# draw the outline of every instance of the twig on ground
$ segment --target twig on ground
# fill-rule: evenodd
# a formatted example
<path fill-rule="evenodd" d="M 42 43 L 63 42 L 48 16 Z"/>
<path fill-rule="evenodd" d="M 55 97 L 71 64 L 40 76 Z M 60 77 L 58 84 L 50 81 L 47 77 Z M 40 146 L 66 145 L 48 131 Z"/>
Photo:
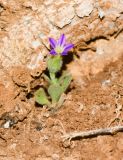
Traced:
<path fill-rule="evenodd" d="M 62 137 L 64 141 L 66 140 L 70 140 L 78 138 L 87 138 L 100 135 L 112 135 L 117 133 L 118 132 L 122 132 L 123 130 L 123 126 L 117 126 L 113 127 L 106 128 L 102 129 L 104 128 L 93 130 L 82 132 L 73 132 L 63 135 Z"/>

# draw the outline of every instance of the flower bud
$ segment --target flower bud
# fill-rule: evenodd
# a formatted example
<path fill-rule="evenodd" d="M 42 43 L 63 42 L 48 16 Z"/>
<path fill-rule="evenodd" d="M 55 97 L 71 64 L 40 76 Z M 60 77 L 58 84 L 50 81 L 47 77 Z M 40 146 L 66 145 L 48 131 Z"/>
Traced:
<path fill-rule="evenodd" d="M 63 64 L 62 57 L 58 55 L 59 56 L 53 56 L 48 59 L 47 63 L 49 72 L 52 73 L 56 73 L 61 70 L 62 64 Z"/>

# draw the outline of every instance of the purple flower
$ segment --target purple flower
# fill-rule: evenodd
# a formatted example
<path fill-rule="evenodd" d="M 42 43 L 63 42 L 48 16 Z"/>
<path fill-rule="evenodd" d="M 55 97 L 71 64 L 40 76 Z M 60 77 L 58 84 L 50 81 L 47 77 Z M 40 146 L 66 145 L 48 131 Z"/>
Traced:
<path fill-rule="evenodd" d="M 67 52 L 73 48 L 75 46 L 72 44 L 66 44 L 66 39 L 64 34 L 62 34 L 57 42 L 55 39 L 51 38 L 49 38 L 50 46 L 51 44 L 52 50 L 51 49 L 50 54 L 55 55 L 59 54 L 63 55 L 67 55 Z"/>

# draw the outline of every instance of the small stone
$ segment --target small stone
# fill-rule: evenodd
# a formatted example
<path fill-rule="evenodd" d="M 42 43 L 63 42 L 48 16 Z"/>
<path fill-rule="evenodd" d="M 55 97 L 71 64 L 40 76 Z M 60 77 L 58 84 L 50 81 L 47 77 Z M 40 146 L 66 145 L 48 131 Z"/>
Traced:
<path fill-rule="evenodd" d="M 6 129 L 10 128 L 11 122 L 9 119 L 3 126 L 3 128 L 7 128 Z"/>
<path fill-rule="evenodd" d="M 32 42 L 32 46 L 35 50 L 36 49 L 41 45 L 40 41 L 36 40 L 38 41 L 34 41 Z"/>
<path fill-rule="evenodd" d="M 111 85 L 111 80 L 109 79 L 105 80 L 104 81 L 103 79 L 102 84 L 103 89 L 106 89 L 106 87 Z"/>
<path fill-rule="evenodd" d="M 58 154 L 53 154 L 52 156 L 52 160 L 59 160 L 60 158 Z"/>
<path fill-rule="evenodd" d="M 105 15 L 104 11 L 101 9 L 98 10 L 98 14 L 100 18 L 101 20 Z"/>
<path fill-rule="evenodd" d="M 84 106 L 82 103 L 78 102 L 78 106 L 77 111 L 79 114 L 82 110 L 83 112 Z"/>

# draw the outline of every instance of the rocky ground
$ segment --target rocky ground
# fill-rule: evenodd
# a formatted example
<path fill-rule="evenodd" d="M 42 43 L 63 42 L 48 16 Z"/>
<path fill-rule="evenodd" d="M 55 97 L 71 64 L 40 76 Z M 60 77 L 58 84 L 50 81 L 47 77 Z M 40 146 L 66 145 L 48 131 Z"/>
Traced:
<path fill-rule="evenodd" d="M 116 132 L 111 135 L 100 134 L 86 138 L 79 137 L 65 141 L 63 137 L 71 132 L 80 132 L 96 130 L 103 128 L 118 126 L 123 126 L 123 113 L 122 109 L 123 101 L 123 17 L 123 0 L 82 0 L 58 0 L 60 1 L 48 0 L 0 0 L 0 160 L 123 160 L 123 132 Z M 45 83 L 41 75 L 45 71 L 46 67 L 45 61 L 48 54 L 49 44 L 48 37 L 58 38 L 61 33 L 65 33 L 67 40 L 75 44 L 75 49 L 64 59 L 67 63 L 67 68 L 73 76 L 73 80 L 67 93 L 64 104 L 57 110 L 51 112 L 45 107 L 35 104 L 34 97 L 34 93 L 41 85 Z"/>

